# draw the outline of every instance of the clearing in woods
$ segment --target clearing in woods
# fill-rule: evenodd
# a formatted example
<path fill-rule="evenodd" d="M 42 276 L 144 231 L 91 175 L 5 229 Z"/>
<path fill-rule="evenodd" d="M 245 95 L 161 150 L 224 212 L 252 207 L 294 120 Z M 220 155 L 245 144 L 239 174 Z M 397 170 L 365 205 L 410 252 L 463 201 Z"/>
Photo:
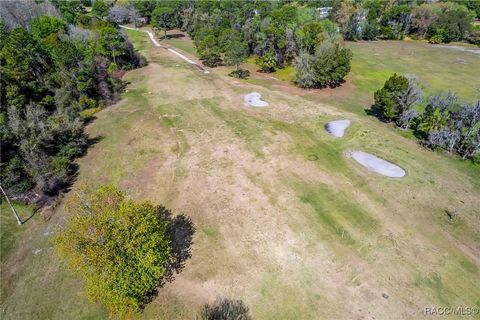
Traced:
<path fill-rule="evenodd" d="M 127 31 L 135 45 L 149 59 L 149 66 L 126 73 L 124 79 L 130 83 L 122 101 L 100 112 L 87 130 L 92 137 L 103 137 L 79 162 L 80 173 L 73 190 L 84 183 L 92 187 L 107 183 L 115 183 L 132 197 L 163 203 L 174 212 L 189 215 L 196 225 L 192 257 L 174 281 L 166 285 L 138 317 L 146 319 L 193 319 L 202 305 L 219 297 L 241 299 L 249 306 L 254 319 L 418 319 L 425 306 L 480 306 L 480 267 L 478 259 L 480 248 L 478 200 L 480 196 L 480 169 L 471 164 L 429 151 L 372 118 L 324 103 L 325 93 L 300 96 L 295 88 L 290 91 L 280 89 L 254 77 L 246 82 L 227 77 L 223 68 L 204 75 L 166 50 L 153 47 L 145 34 L 137 31 Z M 83 296 L 81 281 L 68 273 L 53 251 L 48 238 L 53 227 L 62 223 L 67 216 L 61 205 L 53 218 L 44 223 L 38 215 L 31 219 L 26 236 L 10 235 L 6 259 L 2 256 L 2 319 L 40 319 L 106 318 L 105 310 L 100 306 L 88 303 Z M 350 150 L 365 150 L 400 165 L 408 173 L 402 179 L 393 179 L 369 172 L 344 154 Z M 324 124 L 335 119 L 351 119 L 352 123 L 343 139 L 335 138 L 324 130 Z M 263 109 L 244 106 L 243 95 L 256 91 L 270 106 Z M 457 217 L 451 221 L 445 211 L 456 211 Z M 346 84 L 344 91 L 355 86 L 355 79 Z"/>

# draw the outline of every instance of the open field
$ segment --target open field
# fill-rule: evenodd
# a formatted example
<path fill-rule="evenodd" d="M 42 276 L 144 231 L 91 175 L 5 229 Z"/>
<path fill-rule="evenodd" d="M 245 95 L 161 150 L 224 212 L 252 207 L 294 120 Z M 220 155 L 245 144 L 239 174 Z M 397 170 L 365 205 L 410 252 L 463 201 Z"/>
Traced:
<path fill-rule="evenodd" d="M 347 82 L 341 87 L 334 90 L 327 89 L 317 95 L 322 97 L 321 101 L 334 106 L 340 109 L 349 111 L 359 114 L 364 114 L 364 109 L 370 107 L 373 101 L 373 93 L 383 86 L 384 82 L 394 73 L 416 77 L 426 95 L 430 95 L 441 90 L 446 91 L 450 90 L 457 93 L 460 101 L 472 101 L 480 98 L 480 79 L 478 75 L 478 67 L 480 63 L 480 54 L 449 49 L 418 41 L 362 41 L 358 42 L 347 42 L 346 46 L 353 51 L 352 69 L 347 78 Z M 280 80 L 288 82 L 294 77 L 294 67 L 288 67 L 276 71 L 272 76 Z M 251 69 L 255 68 L 252 64 Z"/>
<path fill-rule="evenodd" d="M 364 107 L 367 91 L 371 91 L 389 75 L 380 70 L 395 70 L 405 65 L 377 67 L 369 65 L 369 56 L 353 62 L 355 70 L 345 87 L 316 94 L 270 82 L 262 74 L 244 82 L 225 76 L 226 68 L 203 74 L 165 50 L 153 47 L 143 32 L 127 31 L 133 42 L 151 62 L 147 67 L 127 72 L 124 79 L 130 83 L 122 101 L 100 112 L 88 129 L 90 136 L 102 138 L 79 162 L 80 173 L 71 193 L 81 185 L 96 186 L 113 182 L 135 199 L 148 199 L 191 217 L 196 226 L 192 256 L 182 273 L 160 290 L 158 296 L 138 315 L 138 319 L 193 319 L 202 305 L 219 297 L 241 299 L 249 306 L 254 319 L 419 319 L 424 306 L 480 306 L 480 205 L 480 167 L 428 150 L 356 109 Z M 25 225 L 22 240 L 17 234 L 6 257 L 2 256 L 2 278 L 1 319 L 99 319 L 107 317 L 104 308 L 85 301 L 80 281 L 66 271 L 48 242 L 52 231 L 68 217 L 61 204 L 52 219 L 44 222 L 38 214 Z M 389 160 L 405 169 L 408 175 L 401 179 L 391 179 L 367 171 L 344 154 L 350 150 L 363 150 Z M 340 118 L 353 120 L 343 139 L 334 138 L 323 129 L 326 122 Z M 247 108 L 243 102 L 243 95 L 257 90 L 270 105 L 266 108 Z M 479 80 L 470 78 L 480 59 L 472 56 L 462 81 L 464 85 Z M 431 78 L 428 83 L 434 88 L 456 81 Z M 458 218 L 450 222 L 445 210 L 458 212 Z M 365 47 L 354 49 L 360 58 Z M 367 79 L 361 80 L 359 72 L 365 72 Z"/>

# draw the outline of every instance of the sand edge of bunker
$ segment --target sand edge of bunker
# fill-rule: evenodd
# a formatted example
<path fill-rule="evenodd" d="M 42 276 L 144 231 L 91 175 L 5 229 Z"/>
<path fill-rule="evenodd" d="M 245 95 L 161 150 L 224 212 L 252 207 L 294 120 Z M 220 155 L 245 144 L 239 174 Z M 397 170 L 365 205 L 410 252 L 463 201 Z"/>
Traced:
<path fill-rule="evenodd" d="M 251 92 L 251 93 L 244 95 L 244 101 L 246 105 L 256 107 L 265 107 L 269 106 L 269 103 L 265 101 L 261 100 L 261 94 L 257 92 Z"/>
<path fill-rule="evenodd" d="M 325 130 L 332 135 L 339 138 L 343 137 L 345 134 L 346 129 L 351 125 L 351 121 L 347 119 L 342 119 L 340 120 L 334 120 L 329 122 L 325 124 Z"/>
<path fill-rule="evenodd" d="M 347 158 L 351 158 L 361 165 L 369 171 L 375 172 L 379 174 L 387 177 L 396 178 L 403 178 L 406 174 L 406 170 L 401 167 L 400 166 L 389 161 L 369 153 L 363 151 L 357 150 L 350 150 L 345 153 Z"/>

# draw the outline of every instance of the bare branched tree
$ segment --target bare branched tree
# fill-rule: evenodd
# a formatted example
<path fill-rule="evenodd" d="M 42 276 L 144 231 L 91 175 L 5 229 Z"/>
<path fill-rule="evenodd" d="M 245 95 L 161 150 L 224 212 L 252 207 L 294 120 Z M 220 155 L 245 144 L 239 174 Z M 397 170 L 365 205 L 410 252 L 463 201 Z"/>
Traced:
<path fill-rule="evenodd" d="M 5 24 L 6 31 L 19 27 L 30 29 L 31 21 L 37 17 L 45 15 L 60 17 L 58 10 L 48 1 L 41 1 L 26 0 L 24 1 L 0 1 L 0 18 Z"/>

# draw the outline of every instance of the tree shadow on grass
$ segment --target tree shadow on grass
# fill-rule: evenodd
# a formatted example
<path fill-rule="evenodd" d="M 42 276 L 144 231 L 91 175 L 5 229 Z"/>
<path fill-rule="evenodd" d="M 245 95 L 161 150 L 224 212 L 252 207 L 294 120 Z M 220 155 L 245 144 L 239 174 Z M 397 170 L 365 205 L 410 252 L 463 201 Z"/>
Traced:
<path fill-rule="evenodd" d="M 374 104 L 372 104 L 369 109 L 364 109 L 365 113 L 370 116 L 375 117 L 379 120 L 383 122 L 385 122 L 385 120 L 383 116 L 381 108 Z"/>
<path fill-rule="evenodd" d="M 166 283 L 173 282 L 175 279 L 175 274 L 179 274 L 185 266 L 187 260 L 192 256 L 191 251 L 191 247 L 193 243 L 193 236 L 195 232 L 195 227 L 191 219 L 187 216 L 183 214 L 172 216 L 172 214 L 169 210 L 162 206 L 158 208 L 160 215 L 169 221 L 169 224 L 167 232 L 171 240 L 171 257 L 166 266 L 166 270 L 159 282 L 159 286 L 146 295 L 144 301 L 144 306 L 153 300 L 153 299 L 158 293 L 158 288 L 164 287 Z"/>

